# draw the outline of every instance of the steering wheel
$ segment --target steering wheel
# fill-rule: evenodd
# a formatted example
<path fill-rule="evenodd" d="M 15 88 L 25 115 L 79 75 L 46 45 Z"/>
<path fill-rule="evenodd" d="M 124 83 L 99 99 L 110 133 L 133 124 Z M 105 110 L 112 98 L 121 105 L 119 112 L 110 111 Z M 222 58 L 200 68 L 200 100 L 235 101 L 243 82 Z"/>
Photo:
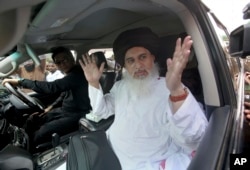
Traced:
<path fill-rule="evenodd" d="M 19 87 L 15 87 L 9 83 L 7 82 L 6 81 L 5 86 L 10 93 L 11 93 L 24 103 L 26 105 L 33 109 L 34 109 L 41 113 L 44 112 L 45 107 L 33 98 L 26 94 L 27 93 L 22 92 L 22 91 Z"/>

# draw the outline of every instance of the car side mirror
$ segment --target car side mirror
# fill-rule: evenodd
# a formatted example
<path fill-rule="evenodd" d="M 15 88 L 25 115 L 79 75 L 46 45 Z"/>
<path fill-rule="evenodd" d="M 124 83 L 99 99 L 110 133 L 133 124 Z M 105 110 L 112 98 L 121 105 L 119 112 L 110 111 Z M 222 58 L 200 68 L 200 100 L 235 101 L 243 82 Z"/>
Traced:
<path fill-rule="evenodd" d="M 244 58 L 246 58 L 246 56 L 250 55 L 250 23 L 247 23 L 237 28 L 230 33 L 229 47 L 229 51 L 231 55 L 232 56 L 236 56 Z"/>
<path fill-rule="evenodd" d="M 243 11 L 243 19 L 249 19 L 250 17 L 250 3 L 249 3 L 244 7 L 242 13 Z"/>

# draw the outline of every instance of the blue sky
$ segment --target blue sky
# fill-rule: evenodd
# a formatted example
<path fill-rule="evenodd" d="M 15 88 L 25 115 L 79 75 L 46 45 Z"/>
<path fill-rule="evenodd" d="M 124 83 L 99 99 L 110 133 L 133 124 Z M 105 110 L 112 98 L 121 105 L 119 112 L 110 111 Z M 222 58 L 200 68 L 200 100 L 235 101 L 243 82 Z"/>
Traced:
<path fill-rule="evenodd" d="M 241 25 L 247 22 L 246 20 L 243 20 L 243 15 L 242 11 L 246 4 L 250 2 L 250 0 L 202 0 L 215 14 L 220 20 L 228 29 L 229 32 Z"/>

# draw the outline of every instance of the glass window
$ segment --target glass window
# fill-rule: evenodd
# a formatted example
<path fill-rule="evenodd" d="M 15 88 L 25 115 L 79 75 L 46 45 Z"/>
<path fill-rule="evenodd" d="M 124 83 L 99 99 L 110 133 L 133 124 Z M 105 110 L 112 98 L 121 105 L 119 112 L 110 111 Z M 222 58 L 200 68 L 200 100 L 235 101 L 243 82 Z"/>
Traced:
<path fill-rule="evenodd" d="M 211 21 L 214 26 L 216 32 L 221 45 L 225 54 L 229 70 L 230 70 L 230 72 L 232 80 L 235 90 L 237 90 L 239 81 L 238 80 L 238 74 L 240 73 L 241 63 L 239 58 L 235 57 L 231 57 L 229 53 L 229 35 L 225 27 L 215 18 L 214 18 L 215 16 L 209 13 L 208 12 L 208 17 L 209 15 Z"/>
<path fill-rule="evenodd" d="M 93 49 L 89 50 L 88 55 L 89 53 L 89 55 L 94 53 L 97 52 L 103 52 L 103 53 L 105 56 L 108 66 L 108 70 L 116 70 L 116 71 L 120 70 L 120 65 L 119 67 L 118 63 L 116 63 L 114 58 L 113 49 L 111 48 L 101 48 L 99 49 Z"/>
<path fill-rule="evenodd" d="M 34 61 L 31 59 L 28 60 L 19 65 L 18 69 L 9 77 L 16 78 L 23 78 L 31 80 L 46 81 L 47 81 L 46 77 L 50 72 L 47 68 L 46 70 L 48 64 L 53 62 L 51 57 L 52 53 L 48 53 L 38 56 L 40 60 L 40 65 L 36 65 Z M 74 50 L 71 51 L 75 59 L 76 59 L 77 54 Z M 32 92 L 32 90 L 28 89 L 23 89 L 24 92 Z"/>

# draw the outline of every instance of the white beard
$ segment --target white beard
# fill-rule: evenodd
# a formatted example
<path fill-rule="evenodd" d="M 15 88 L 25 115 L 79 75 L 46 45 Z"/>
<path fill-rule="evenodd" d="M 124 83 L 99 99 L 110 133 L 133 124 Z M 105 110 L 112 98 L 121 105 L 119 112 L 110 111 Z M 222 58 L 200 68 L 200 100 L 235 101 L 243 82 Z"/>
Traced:
<path fill-rule="evenodd" d="M 159 76 L 159 69 L 157 64 L 154 64 L 154 65 L 151 71 L 148 75 L 148 76 L 140 78 L 141 79 L 136 79 L 131 76 L 127 71 L 128 70 L 124 69 L 123 74 L 123 79 L 125 82 L 125 83 L 129 90 L 129 95 L 138 98 L 145 97 L 149 95 L 153 90 L 152 85 Z"/>

